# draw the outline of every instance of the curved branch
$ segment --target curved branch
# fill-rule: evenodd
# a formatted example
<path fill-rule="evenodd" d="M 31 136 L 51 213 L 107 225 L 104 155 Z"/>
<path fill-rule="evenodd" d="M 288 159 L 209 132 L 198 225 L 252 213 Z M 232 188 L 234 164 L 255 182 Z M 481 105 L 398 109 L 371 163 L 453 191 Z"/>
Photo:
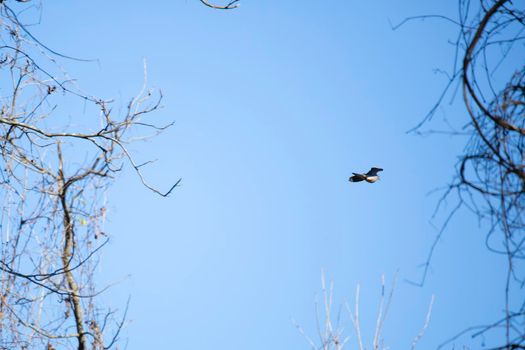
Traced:
<path fill-rule="evenodd" d="M 239 5 L 237 3 L 241 0 L 235 0 L 231 1 L 227 4 L 222 6 L 213 4 L 206 0 L 199 0 L 200 2 L 206 6 L 214 9 L 218 9 L 225 10 L 234 9 L 239 7 Z"/>

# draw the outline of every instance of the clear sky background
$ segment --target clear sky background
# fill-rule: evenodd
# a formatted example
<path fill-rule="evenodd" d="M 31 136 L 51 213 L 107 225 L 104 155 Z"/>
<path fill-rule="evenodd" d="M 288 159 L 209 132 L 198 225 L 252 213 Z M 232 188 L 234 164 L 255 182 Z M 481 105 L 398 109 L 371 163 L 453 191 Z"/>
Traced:
<path fill-rule="evenodd" d="M 432 319 L 419 349 L 431 349 L 468 326 L 498 319 L 503 305 L 503 260 L 484 251 L 484 232 L 466 211 L 458 212 L 437 248 L 425 286 L 421 288 L 405 283 L 405 279 L 418 280 L 431 245 L 444 216 L 430 220 L 440 195 L 428 193 L 452 180 L 457 155 L 462 149 L 465 139 L 437 135 L 426 137 L 406 133 L 432 108 L 447 79 L 433 70 L 451 68 L 454 48 L 447 40 L 455 37 L 457 29 L 448 23 L 432 20 L 413 22 L 394 32 L 388 22 L 397 23 L 409 16 L 423 14 L 457 15 L 457 1 L 243 1 L 239 10 L 214 11 L 193 0 L 153 1 L 54 1 L 44 2 L 41 24 L 32 31 L 49 46 L 69 55 L 99 59 L 99 63 L 61 62 L 87 92 L 118 100 L 121 107 L 142 87 L 142 60 L 147 59 L 149 84 L 164 91 L 163 109 L 150 118 L 159 122 L 175 121 L 175 126 L 153 141 L 132 146 L 139 160 L 158 159 L 145 173 L 152 182 L 165 189 L 182 176 L 182 185 L 167 199 L 147 191 L 128 168 L 108 193 L 109 220 L 105 228 L 113 240 L 104 251 L 99 270 L 101 283 L 120 281 L 103 299 L 107 304 L 123 308 L 130 295 L 129 323 L 123 335 L 128 349 L 308 349 L 308 345 L 292 324 L 293 318 L 316 340 L 315 300 L 319 297 L 322 268 L 335 284 L 335 306 L 354 298 L 356 284 L 361 286 L 361 311 L 365 340 L 372 338 L 383 272 L 389 284 L 398 270 L 399 280 L 385 331 L 385 342 L 395 349 L 408 348 L 424 322 L 431 295 L 436 297 Z M 461 127 L 467 118 L 459 102 L 439 110 L 430 128 L 444 129 L 444 118 Z M 381 181 L 373 185 L 346 181 L 352 171 L 367 171 L 372 165 L 385 168 Z M 353 336 L 350 323 L 345 315 L 346 330 Z M 455 344 L 470 344 L 469 338 Z"/>

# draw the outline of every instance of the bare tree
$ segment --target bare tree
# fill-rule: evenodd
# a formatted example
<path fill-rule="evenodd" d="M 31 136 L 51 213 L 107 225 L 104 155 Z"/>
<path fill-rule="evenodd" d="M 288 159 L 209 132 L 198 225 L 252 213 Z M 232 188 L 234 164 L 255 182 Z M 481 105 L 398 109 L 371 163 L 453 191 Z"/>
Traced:
<path fill-rule="evenodd" d="M 484 239 L 489 250 L 504 257 L 507 263 L 506 280 L 503 290 L 503 316 L 491 324 L 472 327 L 459 335 L 469 334 L 473 337 L 484 335 L 489 331 L 496 332 L 495 337 L 501 340 L 496 349 L 525 349 L 525 295 L 523 291 L 525 276 L 523 261 L 525 257 L 525 224 L 524 220 L 525 200 L 525 68 L 524 64 L 525 22 L 525 8 L 522 1 L 500 0 L 480 0 L 475 2 L 458 0 L 458 20 L 441 16 L 421 16 L 406 19 L 437 17 L 446 20 L 459 27 L 458 35 L 454 43 L 456 54 L 448 83 L 437 103 L 427 116 L 414 130 L 418 132 L 432 117 L 446 96 L 455 94 L 454 87 L 458 86 L 462 92 L 462 98 L 469 119 L 461 132 L 451 130 L 452 134 L 467 133 L 470 137 L 463 153 L 459 155 L 456 175 L 444 194 L 439 204 L 454 195 L 457 200 L 457 204 L 446 220 L 443 229 L 459 207 L 466 207 L 490 227 Z M 434 249 L 442 234 L 442 229 L 431 249 L 421 283 L 425 279 Z"/>
<path fill-rule="evenodd" d="M 28 348 L 67 349 L 108 349 L 115 346 L 125 319 L 127 307 L 122 312 L 100 305 L 98 296 L 106 289 L 96 287 L 94 270 L 98 262 L 98 252 L 107 243 L 108 237 L 103 228 L 106 215 L 105 190 L 125 166 L 130 166 L 145 187 L 163 197 L 168 196 L 181 181 L 176 181 L 165 191 L 159 190 L 147 181 L 141 170 L 152 162 L 138 162 L 128 147 L 131 142 L 154 136 L 168 128 L 172 124 L 160 125 L 150 115 L 159 108 L 162 98 L 161 92 L 148 89 L 146 83 L 146 66 L 144 66 L 144 85 L 135 97 L 131 98 L 123 110 L 116 110 L 113 101 L 84 93 L 57 62 L 61 59 L 85 61 L 64 54 L 47 46 L 33 35 L 19 17 L 23 11 L 25 18 L 38 15 L 39 9 L 28 0 L 0 1 L 0 198 L 2 205 L 0 218 L 0 349 Z M 229 9 L 236 6 L 234 1 L 223 7 L 200 1 L 213 8 Z M 63 115 L 74 115 L 70 120 Z"/>

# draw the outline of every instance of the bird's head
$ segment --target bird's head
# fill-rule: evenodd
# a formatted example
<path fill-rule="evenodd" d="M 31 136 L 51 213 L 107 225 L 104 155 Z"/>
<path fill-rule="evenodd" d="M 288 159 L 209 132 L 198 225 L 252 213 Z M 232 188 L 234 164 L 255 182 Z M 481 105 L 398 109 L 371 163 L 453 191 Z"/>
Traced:
<path fill-rule="evenodd" d="M 372 167 L 371 170 L 377 172 L 383 171 L 383 169 L 381 168 L 376 167 Z"/>

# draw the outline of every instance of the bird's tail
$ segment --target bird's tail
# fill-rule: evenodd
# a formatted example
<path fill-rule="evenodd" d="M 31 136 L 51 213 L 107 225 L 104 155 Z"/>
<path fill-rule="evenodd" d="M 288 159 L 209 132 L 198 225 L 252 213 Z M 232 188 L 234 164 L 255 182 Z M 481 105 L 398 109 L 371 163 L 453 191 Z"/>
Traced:
<path fill-rule="evenodd" d="M 350 183 L 351 182 L 359 182 L 365 180 L 365 178 L 362 174 L 352 173 L 354 175 L 349 178 Z"/>

